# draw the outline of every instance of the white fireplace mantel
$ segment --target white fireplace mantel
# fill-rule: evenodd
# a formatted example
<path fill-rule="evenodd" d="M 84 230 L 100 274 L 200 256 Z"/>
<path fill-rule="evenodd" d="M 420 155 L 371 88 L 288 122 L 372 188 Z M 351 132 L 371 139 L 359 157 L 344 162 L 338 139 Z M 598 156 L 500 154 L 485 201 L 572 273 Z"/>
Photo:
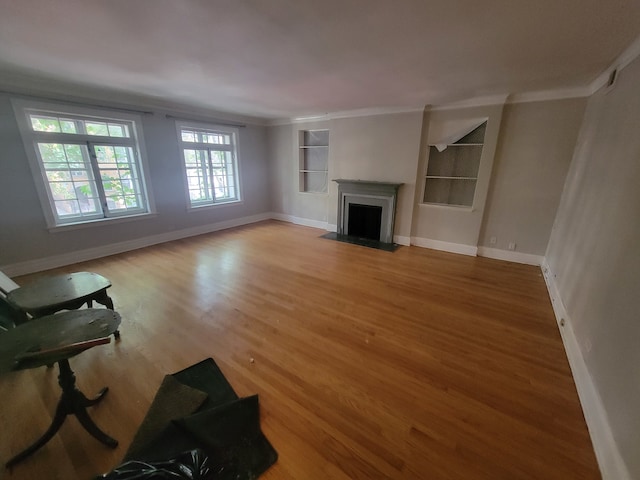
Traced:
<path fill-rule="evenodd" d="M 393 239 L 396 207 L 398 190 L 402 183 L 394 183 L 374 181 L 339 179 L 334 180 L 338 185 L 338 194 L 337 233 L 340 235 L 349 235 L 348 228 L 348 218 L 349 204 L 352 203 L 382 207 L 382 217 L 380 235 L 380 242 L 385 243 L 393 243 Z"/>

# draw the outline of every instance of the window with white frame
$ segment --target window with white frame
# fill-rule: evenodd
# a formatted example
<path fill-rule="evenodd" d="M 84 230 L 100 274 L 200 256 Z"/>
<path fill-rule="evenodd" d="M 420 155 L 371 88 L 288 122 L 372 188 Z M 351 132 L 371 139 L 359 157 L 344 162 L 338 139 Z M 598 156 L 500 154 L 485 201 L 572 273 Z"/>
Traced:
<path fill-rule="evenodd" d="M 28 156 L 33 159 L 32 166 L 48 222 L 51 227 L 148 213 L 150 209 L 138 140 L 139 136 L 136 123 L 131 115 L 116 113 L 112 116 L 102 111 L 94 111 L 92 116 L 88 109 L 55 105 L 54 109 L 29 105 L 22 102 L 16 102 L 19 123 Z"/>
<path fill-rule="evenodd" d="M 237 154 L 237 143 L 238 131 L 234 128 L 211 125 L 199 125 L 180 123 L 177 124 L 180 145 L 183 159 L 186 186 L 190 207 L 198 207 L 240 201 L 240 191 Z"/>

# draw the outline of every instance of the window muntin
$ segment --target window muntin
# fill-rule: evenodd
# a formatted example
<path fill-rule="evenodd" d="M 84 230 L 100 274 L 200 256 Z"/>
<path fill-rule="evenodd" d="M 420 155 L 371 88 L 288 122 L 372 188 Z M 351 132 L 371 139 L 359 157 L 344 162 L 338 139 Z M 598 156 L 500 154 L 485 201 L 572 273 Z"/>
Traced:
<path fill-rule="evenodd" d="M 133 120 L 109 118 L 59 111 L 40 110 L 35 108 L 23 107 L 22 111 L 26 117 L 26 124 L 20 122 L 25 144 L 33 145 L 38 167 L 42 176 L 44 190 L 51 212 L 47 217 L 51 227 L 94 220 L 148 213 L 149 207 L 136 133 L 136 126 Z M 46 203 L 43 197 L 43 208 Z"/>
<path fill-rule="evenodd" d="M 195 207 L 225 203 L 236 202 L 240 200 L 237 161 L 236 130 L 223 127 L 195 128 L 184 125 L 178 125 L 179 136 L 182 153 L 189 202 L 191 207 Z"/>

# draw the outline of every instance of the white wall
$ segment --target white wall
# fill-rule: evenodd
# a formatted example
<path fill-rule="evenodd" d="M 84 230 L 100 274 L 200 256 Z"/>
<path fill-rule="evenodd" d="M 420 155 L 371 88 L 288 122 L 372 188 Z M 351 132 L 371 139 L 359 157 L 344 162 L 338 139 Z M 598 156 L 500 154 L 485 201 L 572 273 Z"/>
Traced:
<path fill-rule="evenodd" d="M 333 119 L 328 121 L 269 127 L 269 152 L 271 167 L 272 190 L 271 194 L 273 210 L 277 213 L 335 225 L 337 220 L 338 196 L 337 184 L 331 180 L 341 178 L 404 183 L 399 192 L 396 215 L 395 234 L 408 238 L 410 234 L 413 203 L 422 119 L 422 111 Z M 329 177 L 328 194 L 299 193 L 298 172 L 297 131 L 311 129 L 329 129 Z"/>
<path fill-rule="evenodd" d="M 73 230 L 50 232 L 47 228 L 12 107 L 9 94 L 0 93 L 0 203 L 2 214 L 0 218 L 0 267 L 71 254 L 91 249 L 96 252 L 102 247 L 152 236 L 158 236 L 252 216 L 270 211 L 265 127 L 252 125 L 239 129 L 239 165 L 241 178 L 243 203 L 196 211 L 187 211 L 180 154 L 178 148 L 175 120 L 166 118 L 166 111 L 157 111 L 152 115 L 142 115 L 142 125 L 148 158 L 150 181 L 157 208 L 157 216 L 124 223 L 104 224 Z"/>
<path fill-rule="evenodd" d="M 516 251 L 543 256 L 545 252 L 569 167 L 586 105 L 586 98 L 512 104 L 505 106 L 495 159 L 494 168 L 479 241 L 480 246 L 507 250 L 510 242 L 516 242 Z M 490 237 L 496 237 L 496 245 L 490 243 Z"/>
<path fill-rule="evenodd" d="M 474 254 L 477 246 L 486 247 L 480 254 L 505 252 L 497 258 L 507 258 L 517 261 L 537 261 L 544 255 L 587 100 L 583 98 L 515 104 L 468 108 L 380 115 L 346 118 L 269 127 L 268 138 L 272 210 L 290 219 L 318 226 L 335 225 L 337 208 L 337 185 L 330 180 L 338 178 L 374 180 L 405 183 L 400 190 L 395 235 L 405 241 L 410 238 L 418 245 L 447 249 L 461 244 L 460 252 Z M 423 183 L 426 162 L 425 157 L 431 137 L 437 136 L 442 126 L 470 119 L 489 118 L 474 209 L 422 205 Z M 302 129 L 330 129 L 328 194 L 299 193 L 297 132 Z M 509 257 L 508 242 L 517 243 L 516 252 L 525 256 Z M 490 236 L 497 236 L 496 246 L 489 243 Z"/>
<path fill-rule="evenodd" d="M 552 278 L 568 316 L 567 320 L 575 335 L 579 349 L 577 361 L 583 360 L 610 427 L 616 445 L 628 471 L 628 476 L 619 471 L 609 478 L 640 479 L 640 337 L 640 65 L 639 58 L 620 72 L 615 88 L 607 93 L 600 91 L 590 98 L 573 160 L 570 168 L 546 255 Z"/>
<path fill-rule="evenodd" d="M 320 193 L 308 193 L 299 191 L 299 169 L 298 130 L 331 129 L 329 122 L 314 122 L 295 125 L 290 124 L 268 127 L 268 155 L 270 163 L 269 174 L 271 202 L 272 211 L 281 214 L 321 224 L 326 224 L 328 220 L 329 202 L 329 195 Z M 330 130 L 329 137 L 329 187 L 331 187 L 332 172 L 333 136 L 334 132 Z"/>

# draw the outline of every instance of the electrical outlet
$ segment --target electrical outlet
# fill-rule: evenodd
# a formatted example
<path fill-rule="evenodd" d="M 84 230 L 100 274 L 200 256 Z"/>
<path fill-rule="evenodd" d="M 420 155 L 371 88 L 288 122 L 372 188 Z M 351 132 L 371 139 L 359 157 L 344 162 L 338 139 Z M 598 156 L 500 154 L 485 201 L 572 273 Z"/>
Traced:
<path fill-rule="evenodd" d="M 509 242 L 508 246 L 508 250 L 515 251 L 516 249 L 516 243 L 514 242 Z"/>
<path fill-rule="evenodd" d="M 489 241 L 490 245 L 496 245 L 497 243 L 497 237 L 493 236 L 491 236 Z"/>

